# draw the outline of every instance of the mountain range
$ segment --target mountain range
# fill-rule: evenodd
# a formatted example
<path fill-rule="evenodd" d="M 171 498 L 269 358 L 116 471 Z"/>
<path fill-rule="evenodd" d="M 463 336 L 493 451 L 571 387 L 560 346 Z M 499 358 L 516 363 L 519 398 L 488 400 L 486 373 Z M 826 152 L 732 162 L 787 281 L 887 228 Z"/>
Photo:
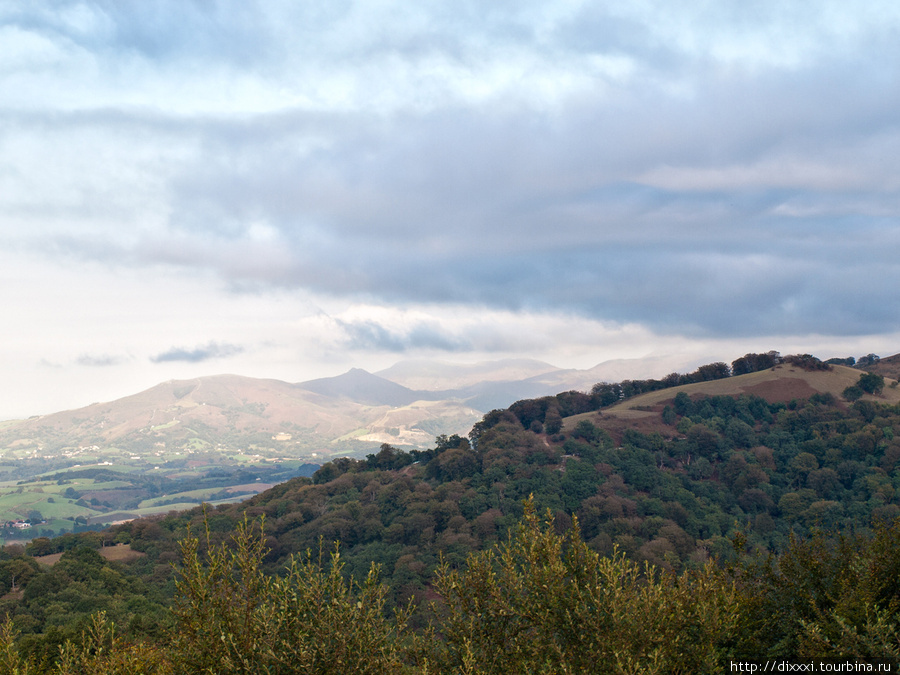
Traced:
<path fill-rule="evenodd" d="M 116 447 L 141 458 L 160 449 L 255 450 L 267 455 L 319 460 L 332 455 L 363 452 L 382 444 L 428 448 L 437 435 L 465 434 L 489 410 L 506 408 L 514 402 L 569 391 L 589 391 L 595 383 L 657 376 L 672 364 L 662 359 L 612 360 L 584 370 L 559 368 L 539 360 L 517 359 L 465 364 L 420 360 L 403 361 L 373 374 L 356 367 L 340 375 L 297 383 L 230 375 L 222 375 L 164 382 L 145 391 L 110 402 L 97 403 L 78 409 L 0 423 L 0 451 L 9 459 L 48 457 L 89 448 Z M 883 359 L 868 367 L 895 378 L 900 372 L 900 355 Z"/>
<path fill-rule="evenodd" d="M 613 360 L 586 370 L 562 369 L 540 361 L 519 359 L 459 365 L 434 361 L 405 361 L 373 374 L 357 368 L 337 376 L 295 383 L 230 375 L 212 376 L 164 382 L 145 391 L 110 402 L 96 403 L 79 409 L 5 422 L 0 425 L 0 446 L 9 458 L 45 457 L 68 450 L 115 446 L 141 456 L 157 448 L 266 448 L 291 457 L 319 457 L 357 451 L 385 442 L 425 448 L 440 434 L 464 434 L 489 410 L 506 407 L 515 401 L 570 390 L 588 391 L 597 381 L 620 379 L 623 372 L 634 378 L 660 367 L 651 360 Z"/>

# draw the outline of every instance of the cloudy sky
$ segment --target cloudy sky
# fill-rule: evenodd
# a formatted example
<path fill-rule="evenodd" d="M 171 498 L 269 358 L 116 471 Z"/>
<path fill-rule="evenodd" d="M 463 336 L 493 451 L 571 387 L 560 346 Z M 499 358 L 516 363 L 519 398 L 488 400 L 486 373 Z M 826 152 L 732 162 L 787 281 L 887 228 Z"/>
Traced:
<path fill-rule="evenodd" d="M 374 370 L 411 357 L 463 362 L 528 355 L 562 366 L 586 368 L 609 359 L 665 356 L 673 366 L 737 357 L 748 351 L 810 351 L 822 357 L 900 352 L 900 5 L 894 2 L 668 1 L 383 1 L 119 0 L 23 2 L 0 0 L 0 267 L 5 344 L 0 356 L 0 418 L 48 412 L 126 395 L 168 379 L 226 372 L 299 381 L 361 367 Z"/>

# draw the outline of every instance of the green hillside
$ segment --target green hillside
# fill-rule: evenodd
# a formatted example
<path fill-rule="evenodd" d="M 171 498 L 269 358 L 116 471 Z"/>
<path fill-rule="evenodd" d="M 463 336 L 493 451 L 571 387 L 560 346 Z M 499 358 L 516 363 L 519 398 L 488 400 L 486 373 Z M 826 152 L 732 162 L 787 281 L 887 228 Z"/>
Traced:
<path fill-rule="evenodd" d="M 325 464 L 310 478 L 294 478 L 241 502 L 135 520 L 103 532 L 32 541 L 26 552 L 38 556 L 69 550 L 52 569 L 37 568 L 14 550 L 0 561 L 1 607 L 12 617 L 21 656 L 45 657 L 67 638 L 84 645 L 79 631 L 97 609 L 126 629 L 119 649 L 165 673 L 216 662 L 220 672 L 292 672 L 297 663 L 351 662 L 368 652 L 372 672 L 511 672 L 544 672 L 582 672 L 587 663 L 603 664 L 603 672 L 721 672 L 731 658 L 895 658 L 900 620 L 900 408 L 889 380 L 852 403 L 841 396 L 859 382 L 860 372 L 805 360 L 746 375 L 683 384 L 634 381 L 525 401 L 484 416 L 467 437 L 439 436 L 431 449 L 405 451 L 386 444 L 365 459 L 339 458 Z M 125 543 L 144 557 L 117 564 L 78 551 L 103 544 Z M 248 670 L 240 670 L 239 658 L 263 650 L 268 656 Z M 180 584 L 175 586 L 171 564 L 181 560 Z M 658 388 L 621 401 L 621 392 Z M 276 616 L 293 617 L 291 627 L 272 623 Z M 585 625 L 597 639 L 574 638 Z M 331 542 L 340 542 L 340 558 L 330 558 Z M 142 617 L 157 616 L 152 629 Z M 324 664 L 309 672 L 332 672 Z"/>

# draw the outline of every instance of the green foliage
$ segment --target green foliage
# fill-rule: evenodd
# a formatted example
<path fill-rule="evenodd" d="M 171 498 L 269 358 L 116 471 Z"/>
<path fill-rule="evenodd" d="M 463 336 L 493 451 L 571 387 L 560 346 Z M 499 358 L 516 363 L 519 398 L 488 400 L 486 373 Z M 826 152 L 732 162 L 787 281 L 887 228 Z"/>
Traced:
<path fill-rule="evenodd" d="M 857 384 L 858 387 L 867 393 L 876 395 L 882 392 L 885 384 L 883 376 L 873 373 L 867 373 L 869 372 L 861 374 Z"/>
<path fill-rule="evenodd" d="M 851 367 L 855 365 L 856 361 L 855 357 L 849 356 L 851 357 L 836 357 L 828 359 L 824 362 L 830 365 L 843 365 Z"/>
<path fill-rule="evenodd" d="M 645 380 L 626 380 L 614 384 L 602 382 L 593 386 L 591 396 L 594 409 L 601 408 L 612 405 L 622 400 L 645 393 L 682 385 L 727 378 L 732 374 L 731 368 L 722 361 L 700 366 L 694 373 L 684 374 L 673 373 L 660 380 L 651 379 Z"/>
<path fill-rule="evenodd" d="M 234 548 L 210 543 L 208 532 L 206 561 L 200 554 L 200 540 L 190 537 L 182 542 L 183 561 L 177 584 L 179 595 L 175 610 L 178 622 L 173 647 L 173 660 L 179 672 L 206 673 L 397 673 L 403 667 L 399 642 L 405 634 L 409 609 L 397 613 L 392 622 L 385 618 L 386 588 L 379 583 L 374 565 L 363 583 L 344 579 L 339 552 L 335 549 L 326 565 L 321 543 L 317 557 L 308 551 L 304 557 L 293 557 L 285 576 L 275 577 L 264 574 L 260 565 L 266 551 L 263 537 L 254 533 L 246 520 L 239 525 L 234 536 Z"/>
<path fill-rule="evenodd" d="M 852 402 L 857 401 L 865 394 L 879 395 L 883 390 L 885 382 L 883 376 L 873 373 L 867 373 L 860 374 L 859 379 L 856 384 L 848 387 L 843 390 L 842 395 L 845 399 Z"/>
<path fill-rule="evenodd" d="M 163 603 L 160 590 L 140 579 L 122 564 L 104 559 L 93 548 L 82 546 L 70 549 L 51 567 L 40 566 L 31 558 L 18 555 L 0 563 L 0 578 L 8 579 L 9 587 L 20 592 L 13 598 L 0 600 L 0 610 L 12 617 L 21 635 L 18 642 L 21 651 L 39 662 L 52 658 L 67 640 L 77 642 L 90 623 L 92 615 L 102 611 L 112 621 L 123 627 L 123 634 L 130 638 L 157 635 L 171 626 L 171 618 Z"/>
<path fill-rule="evenodd" d="M 16 643 L 19 633 L 15 628 L 12 619 L 8 616 L 0 625 L 0 672 L 4 675 L 30 675 L 36 672 L 34 659 L 22 656 Z"/>
<path fill-rule="evenodd" d="M 666 405 L 662 413 L 662 419 L 664 423 L 668 426 L 673 426 L 676 422 L 677 417 L 675 411 L 672 406 Z"/>
<path fill-rule="evenodd" d="M 174 675 L 177 671 L 172 666 L 165 649 L 148 642 L 131 642 L 124 639 L 117 633 L 115 625 L 109 622 L 104 612 L 93 615 L 90 626 L 82 633 L 79 642 L 68 640 L 61 648 L 54 672 L 60 675 Z"/>
<path fill-rule="evenodd" d="M 845 388 L 842 392 L 842 396 L 848 401 L 854 402 L 861 398 L 865 393 L 863 389 L 857 385 L 852 385 Z"/>
<path fill-rule="evenodd" d="M 599 441 L 601 438 L 601 430 L 595 427 L 595 425 L 588 420 L 580 420 L 576 426 L 572 433 L 572 438 L 580 438 L 592 443 Z"/>
<path fill-rule="evenodd" d="M 153 640 L 120 633 L 104 611 L 97 612 L 52 654 L 37 658 L 24 651 L 11 618 L 0 624 L 0 672 L 21 675 L 104 675 L 194 673 L 510 673 L 719 673 L 731 657 L 900 659 L 900 519 L 877 527 L 874 536 L 817 532 L 806 538 L 792 538 L 785 553 L 777 558 L 747 556 L 747 538 L 739 533 L 728 547 L 744 556 L 723 567 L 707 561 L 677 572 L 629 559 L 614 545 L 608 555 L 600 555 L 583 541 L 578 519 L 536 515 L 533 499 L 505 543 L 471 555 L 457 565 L 443 559 L 434 576 L 434 588 L 440 595 L 429 626 L 409 627 L 412 607 L 389 613 L 388 589 L 378 582 L 374 565 L 361 583 L 349 577 L 339 552 L 295 555 L 283 576 L 266 573 L 261 566 L 267 550 L 265 532 L 244 519 L 229 539 L 215 544 L 209 528 L 203 541 L 189 535 L 182 542 L 183 560 L 178 572 L 177 624 Z M 671 524 L 661 526 L 653 543 L 667 542 L 674 551 L 687 533 Z M 83 574 L 96 574 L 94 550 L 77 549 L 68 561 L 84 565 Z M 635 504 L 590 498 L 598 508 L 634 514 Z M 645 511 L 682 517 L 658 498 L 644 503 Z"/>
<path fill-rule="evenodd" d="M 782 359 L 778 351 L 772 351 L 762 354 L 749 353 L 742 357 L 732 362 L 732 372 L 734 376 L 765 370 L 781 363 Z"/>
<path fill-rule="evenodd" d="M 740 589 L 744 620 L 738 652 L 745 656 L 781 658 L 821 657 L 900 660 L 900 520 L 890 525 L 879 526 L 872 538 L 851 534 L 834 535 L 821 531 L 805 539 L 794 538 L 784 555 L 755 564 L 748 562 L 735 571 Z"/>
<path fill-rule="evenodd" d="M 783 358 L 784 362 L 808 371 L 824 371 L 832 369 L 832 365 L 822 361 L 816 357 L 809 354 L 798 354 L 796 355 L 788 355 Z"/>
<path fill-rule="evenodd" d="M 443 563 L 436 576 L 435 586 L 443 597 L 445 614 L 436 628 L 445 639 L 433 651 L 441 672 L 482 673 L 586 673 L 717 673 L 739 620 L 736 594 L 732 583 L 710 564 L 680 577 L 626 560 L 620 552 L 602 558 L 583 543 L 576 524 L 565 535 L 557 535 L 550 515 L 541 523 L 529 502 L 524 519 L 508 542 L 498 550 L 471 555 L 462 571 Z"/>

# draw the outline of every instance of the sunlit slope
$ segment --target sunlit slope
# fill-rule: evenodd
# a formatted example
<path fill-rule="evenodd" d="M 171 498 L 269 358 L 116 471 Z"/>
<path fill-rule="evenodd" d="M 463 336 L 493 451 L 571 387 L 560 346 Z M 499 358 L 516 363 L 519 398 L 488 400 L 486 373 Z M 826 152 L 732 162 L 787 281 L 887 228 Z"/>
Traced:
<path fill-rule="evenodd" d="M 640 395 L 603 409 L 601 413 L 593 412 L 569 417 L 564 420 L 564 430 L 571 430 L 582 418 L 596 422 L 598 418 L 608 420 L 601 426 L 616 427 L 612 419 L 635 423 L 642 420 L 655 426 L 666 403 L 671 402 L 680 391 L 693 397 L 725 395 L 736 396 L 743 394 L 760 396 L 770 402 L 788 402 L 794 399 L 806 399 L 817 393 L 828 393 L 843 401 L 842 392 L 849 386 L 856 384 L 861 374 L 860 370 L 842 366 L 834 366 L 830 371 L 808 371 L 790 364 L 781 364 L 771 369 L 723 379 L 678 386 Z M 885 386 L 882 394 L 877 396 L 865 395 L 863 399 L 892 404 L 900 403 L 900 388 L 896 380 L 885 378 Z"/>
<path fill-rule="evenodd" d="M 690 384 L 640 395 L 604 410 L 604 414 L 619 414 L 625 411 L 655 406 L 674 397 L 678 392 L 683 391 L 691 396 L 701 396 L 753 394 L 763 397 L 770 402 L 787 401 L 797 398 L 807 398 L 816 393 L 829 393 L 840 399 L 844 389 L 856 383 L 861 371 L 843 366 L 835 366 L 829 371 L 809 371 L 787 364 L 783 364 L 767 370 L 713 381 Z M 900 403 L 900 387 L 889 386 L 896 380 L 886 380 L 886 387 L 880 396 L 865 396 L 870 399 L 886 403 Z"/>
<path fill-rule="evenodd" d="M 8 423 L 0 429 L 0 449 L 16 450 L 34 448 L 45 456 L 66 447 L 95 446 L 132 447 L 137 452 L 161 443 L 170 448 L 190 444 L 194 438 L 213 445 L 221 444 L 231 447 L 273 442 L 281 448 L 323 446 L 360 428 L 372 433 L 384 428 L 383 419 L 393 408 L 392 403 L 362 402 L 339 396 L 324 395 L 295 384 L 275 380 L 224 375 L 165 382 L 140 393 L 109 402 Z M 428 428 L 430 442 L 437 433 L 465 433 L 481 415 L 462 404 L 450 401 L 441 406 L 421 406 L 387 429 L 422 426 Z M 407 432 L 405 440 L 420 439 L 420 434 Z M 442 426 L 443 417 L 449 426 Z"/>

